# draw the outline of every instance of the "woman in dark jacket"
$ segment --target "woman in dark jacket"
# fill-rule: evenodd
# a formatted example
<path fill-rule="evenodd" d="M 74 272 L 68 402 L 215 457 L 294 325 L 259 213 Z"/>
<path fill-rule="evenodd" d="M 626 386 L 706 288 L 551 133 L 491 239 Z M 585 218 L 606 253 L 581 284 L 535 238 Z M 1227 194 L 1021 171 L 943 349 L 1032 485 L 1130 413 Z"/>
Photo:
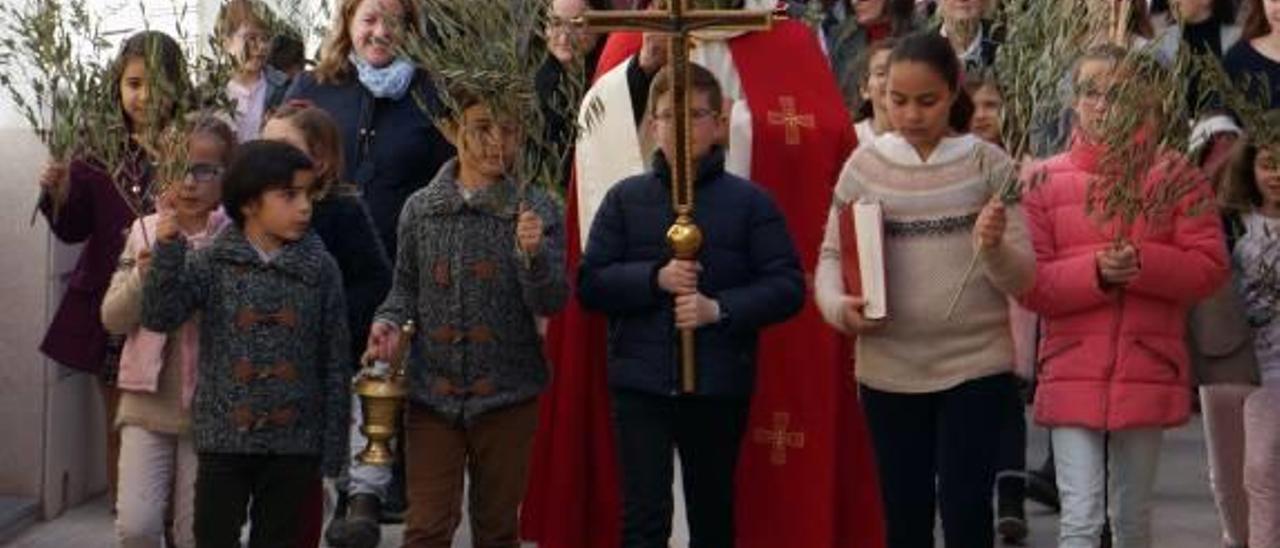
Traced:
<path fill-rule="evenodd" d="M 408 196 L 425 185 L 446 161 L 454 155 L 454 150 L 436 128 L 428 111 L 437 100 L 435 88 L 427 76 L 407 59 L 395 55 L 393 23 L 383 21 L 386 17 L 398 15 L 413 25 L 418 20 L 411 2 L 402 5 L 374 0 L 342 0 L 316 69 L 299 75 L 284 99 L 306 99 L 333 116 L 340 130 L 346 167 L 342 179 L 356 185 L 374 219 L 380 238 L 390 257 L 396 254 L 396 229 L 400 211 Z"/>
<path fill-rule="evenodd" d="M 572 129 L 570 116 L 577 113 L 581 98 L 566 95 L 566 91 L 584 93 L 590 87 L 601 52 L 603 42 L 601 35 L 588 32 L 574 26 L 572 20 L 588 10 L 607 10 L 611 8 L 609 0 L 552 0 L 546 36 L 549 55 L 536 75 L 535 84 L 545 122 L 541 147 L 546 151 L 563 155 L 558 172 L 562 184 L 567 185 L 572 155 L 570 151 L 575 133 Z M 576 89 L 564 79 L 574 77 L 577 61 L 582 63 L 580 88 Z"/>

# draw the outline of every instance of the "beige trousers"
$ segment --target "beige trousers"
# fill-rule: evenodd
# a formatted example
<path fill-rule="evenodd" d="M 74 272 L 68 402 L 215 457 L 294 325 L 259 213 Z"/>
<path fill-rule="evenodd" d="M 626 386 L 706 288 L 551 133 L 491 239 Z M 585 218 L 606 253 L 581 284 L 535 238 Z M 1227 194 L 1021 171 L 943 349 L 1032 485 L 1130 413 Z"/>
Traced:
<path fill-rule="evenodd" d="M 193 527 L 194 507 L 194 492 L 197 464 L 197 459 L 190 437 L 153 432 L 137 426 L 126 425 L 121 428 L 116 530 L 120 548 L 161 548 L 164 544 L 164 526 L 169 503 L 173 502 L 173 523 L 172 538 L 177 548 L 193 548 L 195 544 Z"/>

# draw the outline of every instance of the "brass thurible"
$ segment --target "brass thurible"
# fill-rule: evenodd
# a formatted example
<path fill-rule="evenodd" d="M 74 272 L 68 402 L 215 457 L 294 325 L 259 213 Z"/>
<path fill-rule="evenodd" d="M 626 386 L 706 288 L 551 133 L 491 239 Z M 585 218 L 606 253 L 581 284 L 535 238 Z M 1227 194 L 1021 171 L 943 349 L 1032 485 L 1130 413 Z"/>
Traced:
<path fill-rule="evenodd" d="M 362 369 L 353 383 L 353 391 L 359 397 L 364 420 L 361 429 L 367 441 L 365 448 L 355 457 L 363 464 L 377 466 L 389 466 L 395 462 L 395 454 L 390 447 L 390 441 L 398 431 L 409 389 L 405 372 L 407 355 L 416 329 L 411 319 L 401 329 L 400 337 L 391 363 L 372 361 L 367 353 L 362 362 Z"/>

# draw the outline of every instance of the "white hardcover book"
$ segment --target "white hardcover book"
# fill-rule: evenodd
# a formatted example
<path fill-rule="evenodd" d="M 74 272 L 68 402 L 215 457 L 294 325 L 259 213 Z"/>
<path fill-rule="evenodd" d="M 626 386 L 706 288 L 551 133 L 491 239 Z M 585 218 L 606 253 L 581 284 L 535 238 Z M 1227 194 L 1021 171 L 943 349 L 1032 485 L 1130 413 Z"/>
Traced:
<path fill-rule="evenodd" d="M 864 317 L 871 319 L 883 319 L 887 317 L 887 291 L 885 275 L 884 250 L 884 227 L 882 206 L 879 202 L 857 201 L 852 206 L 852 216 L 857 242 L 857 250 L 862 296 L 867 302 L 864 309 Z"/>

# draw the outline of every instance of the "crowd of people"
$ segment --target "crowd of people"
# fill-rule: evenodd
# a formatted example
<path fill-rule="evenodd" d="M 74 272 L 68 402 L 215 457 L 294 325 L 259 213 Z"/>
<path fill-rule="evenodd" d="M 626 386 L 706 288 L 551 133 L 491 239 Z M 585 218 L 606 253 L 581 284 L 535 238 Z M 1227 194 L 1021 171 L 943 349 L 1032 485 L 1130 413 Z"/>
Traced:
<path fill-rule="evenodd" d="M 132 138 L 118 144 L 135 169 L 109 173 L 89 158 L 48 165 L 40 179 L 41 209 L 58 240 L 85 245 L 41 348 L 53 361 L 99 378 L 108 417 L 110 495 L 120 547 L 238 547 L 247 524 L 250 547 L 377 546 L 385 523 L 403 520 L 405 547 L 450 547 L 467 504 L 475 546 L 666 547 L 672 532 L 674 466 L 681 467 L 692 547 L 788 546 L 767 531 L 807 530 L 805 546 L 933 548 L 937 520 L 949 548 L 1024 543 L 1028 499 L 1060 511 L 1059 547 L 1152 547 L 1153 490 L 1165 431 L 1202 414 L 1211 483 L 1225 547 L 1280 548 L 1280 276 L 1279 116 L 1250 117 L 1219 100 L 1181 121 L 1190 136 L 1186 151 L 1165 146 L 1151 128 L 1166 127 L 1157 101 L 1125 102 L 1124 87 L 1150 81 L 1185 51 L 1212 58 L 1262 113 L 1280 102 L 1280 2 L 1268 0 L 1088 0 L 1112 16 L 1074 51 L 1058 109 L 1030 132 L 1028 150 L 1010 150 L 1009 86 L 998 59 L 1010 29 L 997 0 L 739 0 L 734 9 L 776 9 L 791 16 L 766 32 L 707 31 L 694 41 L 687 110 L 677 113 L 665 35 L 653 32 L 597 34 L 573 22 L 583 11 L 613 9 L 607 1 L 547 0 L 546 60 L 531 87 L 549 104 L 566 77 L 590 85 L 579 105 L 597 117 L 576 141 L 564 182 L 546 188 L 518 180 L 513 166 L 530 130 L 479 96 L 436 82 L 400 48 L 405 32 L 427 34 L 416 0 L 341 0 L 313 65 L 298 41 L 273 34 L 269 10 L 257 0 L 225 0 L 214 32 L 236 67 L 226 87 L 231 112 L 184 112 L 157 91 L 189 87 L 182 46 L 162 32 L 144 31 L 125 39 L 112 66 L 112 92 L 133 136 L 183 121 L 185 172 L 177 181 L 153 181 L 155 150 Z M 363 411 L 349 389 L 363 362 L 395 360 L 408 345 L 409 397 L 393 467 L 361 463 Z M 860 202 L 882 207 L 888 316 L 869 318 L 859 284 L 850 207 Z M 675 256 L 668 245 L 677 125 L 687 117 L 694 219 L 703 243 L 696 259 Z M 742 477 L 785 465 L 789 448 L 831 483 L 772 523 L 784 486 L 750 487 Z M 1050 435 L 1049 459 L 1032 469 L 1027 464 L 1027 408 Z M 1136 214 L 1107 214 L 1108 184 L 1138 188 Z M 694 332 L 697 387 L 681 387 L 681 332 Z M 546 108 L 543 137 L 568 140 L 574 117 Z M 830 531 L 814 533 L 811 516 L 828 516 Z M 823 421 L 798 439 L 786 429 Z M 1117 117 L 1139 118 L 1117 138 Z M 568 445 L 593 455 L 578 463 Z"/>

